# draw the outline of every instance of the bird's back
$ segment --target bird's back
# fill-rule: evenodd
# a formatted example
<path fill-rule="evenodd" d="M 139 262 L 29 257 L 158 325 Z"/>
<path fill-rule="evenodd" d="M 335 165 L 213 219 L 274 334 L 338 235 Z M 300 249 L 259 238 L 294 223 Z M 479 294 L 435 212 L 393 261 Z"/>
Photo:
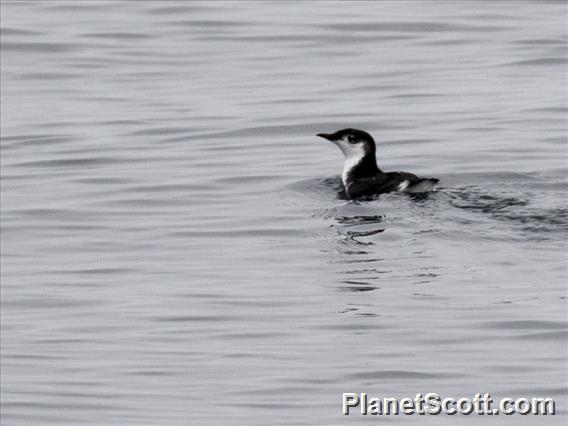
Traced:
<path fill-rule="evenodd" d="M 439 180 L 434 178 L 420 178 L 413 174 L 404 172 L 389 172 L 385 173 L 381 172 L 372 176 L 347 180 L 346 191 L 350 198 L 362 198 L 375 196 L 384 193 L 398 191 L 423 192 L 431 190 Z"/>

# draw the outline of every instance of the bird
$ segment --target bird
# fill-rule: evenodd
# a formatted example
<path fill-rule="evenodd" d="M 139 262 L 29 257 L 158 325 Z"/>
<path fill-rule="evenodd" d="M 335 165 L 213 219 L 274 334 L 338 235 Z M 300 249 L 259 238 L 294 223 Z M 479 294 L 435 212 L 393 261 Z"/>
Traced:
<path fill-rule="evenodd" d="M 381 194 L 398 191 L 420 193 L 433 191 L 439 182 L 438 178 L 422 178 L 410 173 L 398 171 L 392 172 L 384 172 L 378 167 L 376 159 L 376 146 L 373 137 L 365 131 L 351 128 L 347 128 L 331 133 L 318 133 L 317 136 L 332 142 L 339 147 L 345 156 L 345 160 L 342 175 L 342 180 L 347 196 L 351 199 L 373 198 Z"/>

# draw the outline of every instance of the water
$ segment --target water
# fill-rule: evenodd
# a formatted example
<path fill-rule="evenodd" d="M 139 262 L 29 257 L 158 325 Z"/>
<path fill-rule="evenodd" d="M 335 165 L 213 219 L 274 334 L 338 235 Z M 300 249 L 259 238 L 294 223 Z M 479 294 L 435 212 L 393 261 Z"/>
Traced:
<path fill-rule="evenodd" d="M 55 2 L 2 2 L 2 424 L 44 424 L 347 424 L 354 421 L 381 422 L 388 419 L 341 416 L 341 392 L 364 392 L 381 397 L 433 392 L 455 399 L 489 391 L 493 397 L 553 397 L 560 415 L 553 417 L 461 417 L 460 423 L 565 424 L 567 395 L 567 121 L 566 3 L 482 2 L 271 3 Z M 373 202 L 352 203 L 341 197 L 341 152 L 314 134 L 350 126 L 367 130 L 377 138 L 380 167 L 441 178 L 440 190 L 423 198 L 391 193 Z M 407 417 L 395 419 L 403 423 L 454 424 L 455 417 Z"/>

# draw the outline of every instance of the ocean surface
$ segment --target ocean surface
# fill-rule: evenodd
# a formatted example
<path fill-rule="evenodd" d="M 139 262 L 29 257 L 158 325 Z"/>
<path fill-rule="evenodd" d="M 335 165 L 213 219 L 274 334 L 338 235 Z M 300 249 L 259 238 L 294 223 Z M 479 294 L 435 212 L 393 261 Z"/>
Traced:
<path fill-rule="evenodd" d="M 3 1 L 1 5 L 1 159 L 2 289 L 1 425 L 239 425 L 456 424 L 565 425 L 567 417 L 567 239 L 568 235 L 567 172 L 567 3 L 531 1 L 473 2 L 202 2 Z M 341 414 L 342 392 L 365 392 L 374 397 L 412 397 L 430 392 L 455 399 L 488 392 L 493 397 L 551 397 L 557 401 L 557 416 L 419 416 L 379 417 Z M 366 129 L 377 139 L 379 167 L 440 178 L 438 191 L 428 195 L 388 194 L 368 203 L 345 200 L 341 188 L 342 152 L 314 134 L 348 127 Z"/>

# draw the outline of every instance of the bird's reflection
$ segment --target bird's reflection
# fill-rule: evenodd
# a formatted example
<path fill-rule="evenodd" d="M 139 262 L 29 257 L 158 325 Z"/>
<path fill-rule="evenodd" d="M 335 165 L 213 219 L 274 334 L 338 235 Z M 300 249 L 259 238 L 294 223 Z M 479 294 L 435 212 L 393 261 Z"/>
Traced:
<path fill-rule="evenodd" d="M 376 290 L 378 287 L 369 283 L 365 281 L 346 280 L 342 280 L 341 283 L 343 285 L 338 288 L 343 291 L 356 292 L 364 292 Z"/>
<path fill-rule="evenodd" d="M 385 216 L 377 213 L 369 214 L 349 214 L 352 209 L 368 209 L 354 202 L 343 206 L 331 218 L 333 222 L 330 227 L 335 232 L 337 237 L 334 241 L 332 262 L 337 265 L 350 265 L 346 268 L 344 266 L 337 272 L 341 275 L 349 275 L 349 279 L 340 279 L 338 290 L 349 292 L 369 292 L 380 288 L 375 282 L 382 271 L 375 268 L 359 268 L 358 265 L 365 264 L 371 264 L 383 260 L 376 256 L 372 246 L 376 244 L 371 237 L 382 233 L 386 230 L 384 226 Z"/>
<path fill-rule="evenodd" d="M 325 248 L 331 268 L 337 276 L 335 287 L 339 292 L 366 293 L 392 286 L 392 273 L 397 269 L 399 257 L 394 253 L 406 253 L 408 247 L 399 237 L 405 228 L 405 212 L 409 211 L 424 214 L 423 210 L 436 198 L 431 194 L 390 194 L 371 200 L 349 200 L 343 190 L 343 186 L 339 178 L 332 178 L 319 181 L 328 193 L 333 193 L 335 198 L 333 207 L 318 210 L 316 216 L 327 219 L 332 238 L 327 239 Z M 402 273 L 397 273 L 396 278 L 400 277 Z M 415 219 L 410 215 L 410 221 Z M 363 302 L 362 298 L 356 303 Z M 412 275 L 413 271 L 408 272 Z"/>
<path fill-rule="evenodd" d="M 350 243 L 357 245 L 373 245 L 374 243 L 370 241 L 365 241 L 361 238 L 378 234 L 384 232 L 386 228 L 379 226 L 384 220 L 384 216 L 380 215 L 359 215 L 355 216 L 339 216 L 335 217 L 336 224 L 331 225 L 331 227 L 337 229 L 338 235 Z M 366 254 L 367 252 L 360 253 L 358 250 L 357 253 L 350 253 L 353 254 Z"/>

